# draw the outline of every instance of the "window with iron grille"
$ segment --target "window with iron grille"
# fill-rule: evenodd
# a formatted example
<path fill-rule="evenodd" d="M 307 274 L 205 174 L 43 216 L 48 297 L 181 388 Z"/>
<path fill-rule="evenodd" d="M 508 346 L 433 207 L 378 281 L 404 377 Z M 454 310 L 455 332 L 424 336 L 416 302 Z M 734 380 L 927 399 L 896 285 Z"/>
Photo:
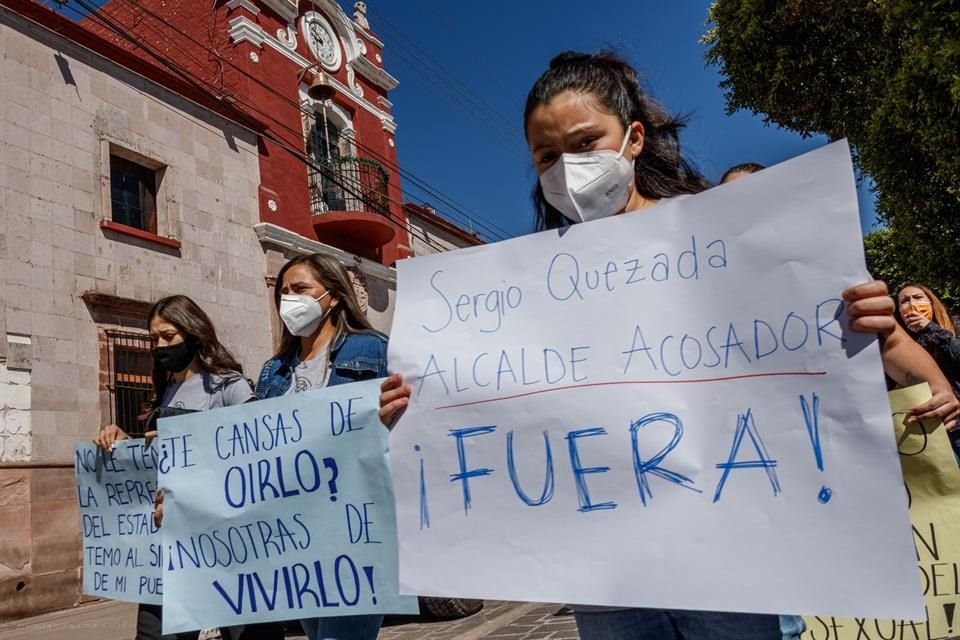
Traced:
<path fill-rule="evenodd" d="M 332 211 L 366 211 L 389 216 L 387 191 L 388 187 L 388 174 L 380 164 L 372 160 L 351 155 L 351 144 L 345 135 L 331 122 L 324 123 L 318 116 L 310 129 L 307 139 L 307 152 L 312 160 L 308 175 L 312 214 L 317 215 Z"/>
<path fill-rule="evenodd" d="M 148 167 L 111 153 L 110 162 L 111 208 L 113 221 L 122 224 L 152 233 L 157 233 L 157 173 L 155 169 Z"/>
<path fill-rule="evenodd" d="M 307 151 L 313 162 L 310 167 L 308 176 L 311 199 L 311 211 L 314 215 L 331 211 L 342 211 L 346 209 L 346 190 L 336 171 L 334 162 L 342 156 L 341 145 L 343 141 L 340 130 L 332 123 L 328 122 L 326 126 L 318 119 L 310 130 L 307 142 Z"/>
<path fill-rule="evenodd" d="M 153 367 L 152 346 L 150 338 L 147 334 L 110 330 L 106 332 L 108 359 L 108 389 L 110 393 L 111 421 L 132 436 L 141 436 L 145 433 L 144 407 L 152 392 L 153 386 L 152 377 Z"/>

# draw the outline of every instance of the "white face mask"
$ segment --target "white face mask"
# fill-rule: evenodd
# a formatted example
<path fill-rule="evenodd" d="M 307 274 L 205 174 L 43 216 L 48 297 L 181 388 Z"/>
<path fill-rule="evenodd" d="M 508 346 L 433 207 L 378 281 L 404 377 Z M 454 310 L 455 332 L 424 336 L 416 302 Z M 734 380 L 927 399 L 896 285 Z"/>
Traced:
<path fill-rule="evenodd" d="M 280 304 L 279 315 L 291 334 L 295 336 L 310 336 L 315 332 L 331 307 L 325 313 L 318 302 L 330 293 L 329 290 L 316 299 L 305 295 L 282 295 Z"/>
<path fill-rule="evenodd" d="M 629 196 L 629 187 L 634 179 L 634 163 L 623 156 L 632 131 L 629 127 L 619 152 L 608 150 L 593 151 L 576 154 L 563 154 L 557 162 L 539 177 L 546 201 L 575 223 L 607 217 L 615 214 L 625 207 Z"/>

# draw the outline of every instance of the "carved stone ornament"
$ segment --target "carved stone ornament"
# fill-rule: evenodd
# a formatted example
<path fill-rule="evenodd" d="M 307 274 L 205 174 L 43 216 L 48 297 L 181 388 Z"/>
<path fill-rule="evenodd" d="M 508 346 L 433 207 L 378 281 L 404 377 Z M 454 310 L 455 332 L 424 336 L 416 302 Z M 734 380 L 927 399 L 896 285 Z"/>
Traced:
<path fill-rule="evenodd" d="M 348 267 L 347 270 L 349 275 L 361 309 L 364 314 L 368 312 L 369 298 L 369 284 L 364 274 L 356 267 Z"/>
<path fill-rule="evenodd" d="M 363 89 L 357 81 L 356 82 L 355 72 L 352 66 L 348 66 L 348 72 L 347 76 L 348 84 L 355 95 L 362 98 L 364 95 Z"/>
<path fill-rule="evenodd" d="M 278 41 L 289 50 L 296 51 L 297 47 L 296 31 L 292 24 L 286 28 L 278 29 L 276 36 Z"/>
<path fill-rule="evenodd" d="M 366 2 L 359 1 L 354 3 L 354 14 L 353 19 L 356 24 L 364 29 L 369 30 L 370 28 L 366 13 L 367 11 L 367 7 Z"/>

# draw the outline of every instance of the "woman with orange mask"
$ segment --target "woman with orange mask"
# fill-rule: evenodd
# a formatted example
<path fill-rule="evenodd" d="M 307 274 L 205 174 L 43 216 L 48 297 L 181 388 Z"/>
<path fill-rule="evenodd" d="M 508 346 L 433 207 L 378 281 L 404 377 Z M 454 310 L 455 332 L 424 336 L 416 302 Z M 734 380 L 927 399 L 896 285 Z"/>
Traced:
<path fill-rule="evenodd" d="M 897 304 L 895 314 L 898 322 L 935 360 L 950 384 L 954 394 L 960 400 L 960 341 L 957 337 L 954 323 L 944 304 L 928 287 L 914 283 L 910 283 L 901 288 L 897 296 Z M 948 424 L 948 435 L 959 465 L 960 463 L 960 429 Z"/>
<path fill-rule="evenodd" d="M 914 338 L 919 344 L 933 356 L 950 383 L 955 394 L 960 399 L 960 341 L 957 337 L 954 323 L 945 306 L 932 290 L 922 285 L 910 283 L 901 288 L 897 296 L 896 316 L 898 321 Z"/>

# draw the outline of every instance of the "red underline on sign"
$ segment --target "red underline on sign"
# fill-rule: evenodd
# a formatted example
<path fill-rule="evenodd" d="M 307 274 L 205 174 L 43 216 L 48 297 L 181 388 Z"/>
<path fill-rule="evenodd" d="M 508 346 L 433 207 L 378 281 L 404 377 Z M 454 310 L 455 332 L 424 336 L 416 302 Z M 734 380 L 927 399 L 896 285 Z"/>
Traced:
<path fill-rule="evenodd" d="M 824 376 L 828 373 L 824 371 L 818 372 L 779 372 L 748 374 L 710 378 L 674 380 L 642 380 L 602 382 L 556 387 L 507 396 L 436 407 L 434 410 L 444 410 L 498 402 L 554 392 L 596 387 L 630 385 L 659 385 L 682 384 L 693 384 L 719 382 L 772 377 L 801 377 Z"/>

